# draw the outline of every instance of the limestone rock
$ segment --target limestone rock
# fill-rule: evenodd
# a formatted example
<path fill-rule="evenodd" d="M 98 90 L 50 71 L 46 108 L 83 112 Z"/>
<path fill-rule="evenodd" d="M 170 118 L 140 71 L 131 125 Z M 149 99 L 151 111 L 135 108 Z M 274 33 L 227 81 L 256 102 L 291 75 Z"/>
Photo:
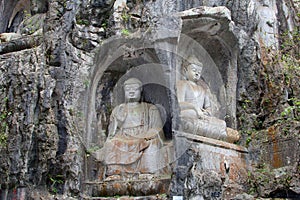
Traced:
<path fill-rule="evenodd" d="M 210 83 L 214 87 L 215 99 L 221 101 L 219 114 L 229 126 L 238 130 L 242 134 L 240 145 L 249 147 L 247 166 L 253 166 L 249 171 L 250 178 L 241 178 L 238 166 L 232 166 L 232 177 L 241 181 L 238 185 L 231 182 L 226 182 L 226 169 L 222 175 L 211 172 L 191 172 L 190 167 L 195 164 L 195 152 L 187 151 L 189 142 L 176 141 L 175 150 L 183 149 L 182 159 L 178 159 L 178 163 L 171 186 L 171 194 L 183 195 L 185 179 L 191 188 L 186 194 L 203 196 L 212 195 L 207 192 L 223 187 L 223 191 L 233 192 L 233 199 L 253 199 L 244 192 L 253 192 L 254 198 L 285 198 L 292 197 L 299 198 L 299 99 L 299 44 L 290 39 L 299 37 L 299 0 L 256 0 L 234 1 L 230 0 L 194 1 L 187 0 L 125 1 L 128 9 L 121 17 L 128 20 L 122 29 L 126 36 L 119 38 L 115 37 L 115 25 L 113 21 L 113 5 L 115 1 L 109 0 L 73 0 L 31 1 L 30 9 L 31 21 L 24 21 L 24 14 L 12 14 L 18 0 L 2 0 L 0 4 L 0 33 L 7 41 L 0 44 L 0 106 L 1 126 L 0 169 L 1 199 L 39 198 L 44 199 L 78 199 L 83 192 L 83 181 L 96 180 L 99 174 L 97 163 L 93 162 L 92 152 L 98 147 L 91 144 L 99 144 L 105 140 L 108 117 L 111 111 L 113 87 L 122 75 L 133 66 L 139 66 L 146 63 L 158 63 L 168 66 L 156 73 L 157 77 L 164 77 L 171 86 L 173 78 L 179 75 L 171 71 L 178 65 L 181 58 L 195 50 L 190 43 L 182 43 L 182 33 L 187 35 L 208 51 L 202 59 L 210 58 L 216 64 L 205 72 L 216 79 Z M 168 115 L 167 122 L 170 139 L 173 133 L 172 127 L 178 123 L 174 88 L 163 85 L 164 92 L 158 92 L 156 96 L 148 99 L 162 99 L 170 105 L 165 111 Z M 37 36 L 21 37 L 17 34 L 18 26 L 21 33 L 29 34 L 41 30 Z M 166 26 L 169 32 L 156 32 L 158 27 Z M 190 137 L 187 141 L 196 140 L 198 147 L 204 144 L 196 138 Z M 207 190 L 202 190 L 196 182 L 197 177 Z M 89 138 L 84 137 L 88 128 L 94 135 Z M 97 106 L 94 112 L 88 108 L 91 103 Z M 103 79 L 97 79 L 103 71 Z M 87 118 L 88 113 L 92 113 L 93 117 Z M 202 163 L 214 164 L 208 160 Z M 8 28 L 10 19 L 13 26 Z M 143 41 L 142 36 L 150 37 Z M 246 152 L 237 150 L 241 155 Z M 182 48 L 186 54 L 181 54 Z M 223 86 L 217 85 L 221 81 Z M 203 178 L 208 179 L 206 184 Z M 19 26 L 22 21 L 24 26 Z"/>

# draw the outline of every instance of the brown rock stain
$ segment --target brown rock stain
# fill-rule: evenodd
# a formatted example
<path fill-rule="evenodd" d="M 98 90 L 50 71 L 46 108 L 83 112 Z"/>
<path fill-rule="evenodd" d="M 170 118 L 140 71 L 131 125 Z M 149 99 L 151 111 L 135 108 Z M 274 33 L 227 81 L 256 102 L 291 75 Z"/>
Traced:
<path fill-rule="evenodd" d="M 271 143 L 272 147 L 272 152 L 269 153 L 272 153 L 273 159 L 271 160 L 271 164 L 274 168 L 278 168 L 282 166 L 282 161 L 278 152 L 279 152 L 279 148 L 277 139 L 276 138 L 276 130 L 274 126 L 270 126 L 272 127 L 268 128 L 268 135 L 270 139 L 271 137 L 272 145 Z"/>
<path fill-rule="evenodd" d="M 228 176 L 231 181 L 235 182 L 239 181 L 242 177 L 247 177 L 247 172 L 246 168 L 245 157 L 240 155 L 238 156 L 240 157 L 231 157 L 225 158 L 225 156 L 221 154 L 220 170 L 223 177 L 227 174 L 226 171 L 225 167 L 225 163 L 230 166 L 229 167 Z"/>

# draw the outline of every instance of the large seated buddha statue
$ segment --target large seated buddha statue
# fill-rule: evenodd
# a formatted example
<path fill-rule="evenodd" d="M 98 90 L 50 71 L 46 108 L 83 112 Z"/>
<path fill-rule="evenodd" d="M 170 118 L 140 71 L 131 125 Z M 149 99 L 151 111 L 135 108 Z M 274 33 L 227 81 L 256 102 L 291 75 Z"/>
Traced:
<path fill-rule="evenodd" d="M 203 65 L 196 57 L 192 56 L 188 58 L 187 62 L 183 64 L 182 71 L 185 79 L 177 82 L 177 95 L 180 108 L 180 112 L 181 126 L 182 131 L 193 134 L 211 138 L 225 141 L 233 143 L 233 142 L 238 141 L 240 137 L 237 131 L 226 127 L 225 121 L 212 116 L 211 105 L 209 94 L 209 89 L 203 80 L 200 79 L 203 67 Z"/>
<path fill-rule="evenodd" d="M 136 177 L 137 178 L 141 178 L 138 176 L 147 175 L 154 176 L 158 174 L 164 173 L 168 165 L 167 162 L 167 155 L 163 153 L 162 149 L 164 137 L 163 130 L 163 126 L 159 110 L 155 105 L 144 102 L 140 102 L 142 89 L 142 82 L 135 78 L 130 78 L 124 82 L 123 88 L 124 88 L 126 102 L 115 107 L 111 113 L 110 120 L 108 137 L 103 147 L 97 156 L 99 160 L 103 162 L 106 167 L 105 180 L 112 180 Z"/>

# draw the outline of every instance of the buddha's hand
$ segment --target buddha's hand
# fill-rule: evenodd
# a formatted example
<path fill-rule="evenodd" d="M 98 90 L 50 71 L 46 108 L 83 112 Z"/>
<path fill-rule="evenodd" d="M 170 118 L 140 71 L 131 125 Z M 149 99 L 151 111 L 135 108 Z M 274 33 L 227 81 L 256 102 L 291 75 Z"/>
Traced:
<path fill-rule="evenodd" d="M 201 119 L 206 119 L 208 115 L 209 116 L 210 116 L 210 112 L 204 109 L 199 109 L 197 110 L 198 118 Z"/>
<path fill-rule="evenodd" d="M 115 115 L 118 121 L 120 122 L 124 122 L 127 116 L 127 111 L 125 106 L 123 105 L 122 105 L 118 107 Z"/>
<path fill-rule="evenodd" d="M 145 135 L 145 140 L 150 140 L 156 138 L 159 132 L 158 130 L 154 129 L 149 129 Z"/>
<path fill-rule="evenodd" d="M 203 110 L 201 109 L 196 109 L 197 113 L 198 120 L 199 119 L 203 119 L 204 115 Z"/>
<path fill-rule="evenodd" d="M 198 119 L 203 120 L 207 120 L 208 116 L 203 112 L 202 112 L 198 115 Z"/>
<path fill-rule="evenodd" d="M 204 115 L 206 116 L 210 116 L 211 115 L 209 111 L 204 109 L 201 109 Z"/>

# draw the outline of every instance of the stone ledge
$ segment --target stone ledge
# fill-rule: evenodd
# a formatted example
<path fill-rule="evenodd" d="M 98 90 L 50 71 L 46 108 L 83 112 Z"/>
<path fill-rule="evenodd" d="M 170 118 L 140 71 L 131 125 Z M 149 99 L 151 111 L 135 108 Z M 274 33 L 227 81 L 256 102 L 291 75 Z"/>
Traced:
<path fill-rule="evenodd" d="M 82 199 L 85 200 L 166 200 L 168 199 L 166 195 L 154 195 L 150 196 L 145 196 L 133 197 L 129 196 L 107 197 L 92 197 L 82 196 Z"/>
<path fill-rule="evenodd" d="M 248 152 L 247 148 L 233 144 L 226 142 L 214 139 L 201 136 L 191 134 L 183 132 L 181 132 L 177 131 L 175 137 L 183 137 L 188 139 L 189 140 L 195 141 L 195 142 L 208 144 L 212 146 L 220 147 L 221 148 L 234 150 L 243 153 L 248 153 Z"/>
<path fill-rule="evenodd" d="M 43 37 L 38 35 L 39 36 L 24 36 L 18 39 L 12 40 L 8 42 L 0 43 L 0 55 L 12 52 L 21 51 L 21 50 L 30 49 L 38 46 L 42 43 L 43 39 Z"/>
<path fill-rule="evenodd" d="M 170 177 L 168 178 L 155 179 L 147 180 L 148 179 L 142 180 L 110 181 L 89 182 L 85 182 L 85 190 L 86 195 L 90 196 L 97 199 L 104 199 L 102 197 L 110 197 L 118 195 L 119 196 L 127 196 L 125 195 L 134 196 L 145 196 L 161 194 L 166 194 L 169 192 L 169 188 L 171 180 Z"/>
<path fill-rule="evenodd" d="M 207 16 L 212 17 L 227 18 L 225 19 L 231 20 L 231 13 L 229 9 L 227 7 L 223 6 L 213 7 L 201 6 L 199 7 L 198 7 L 187 10 L 177 13 L 177 16 L 181 17 L 184 19 L 194 18 L 198 18 L 199 16 L 203 17 Z"/>

